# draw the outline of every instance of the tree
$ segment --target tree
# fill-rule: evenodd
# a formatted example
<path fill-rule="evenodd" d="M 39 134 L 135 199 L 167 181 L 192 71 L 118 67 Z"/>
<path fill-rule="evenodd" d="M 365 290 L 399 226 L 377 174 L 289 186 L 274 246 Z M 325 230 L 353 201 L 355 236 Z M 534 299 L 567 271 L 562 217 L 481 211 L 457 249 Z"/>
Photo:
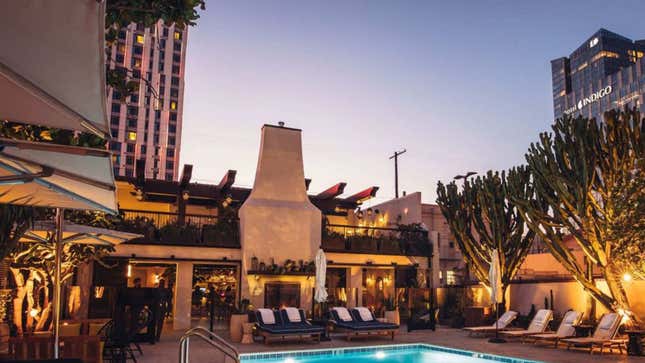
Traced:
<path fill-rule="evenodd" d="M 609 225 L 610 230 L 609 233 L 615 242 L 614 256 L 620 269 L 640 279 L 645 279 L 645 169 L 645 165 L 641 165 L 625 183 L 615 190 L 615 197 L 612 201 L 614 204 L 613 208 L 616 212 L 613 219 Z"/>
<path fill-rule="evenodd" d="M 20 333 L 33 330 L 35 331 L 46 330 L 53 310 L 50 290 L 54 285 L 54 279 L 56 244 L 53 239 L 55 234 L 50 233 L 46 242 L 23 243 L 9 258 L 11 265 L 10 269 L 17 286 L 17 292 L 14 301 L 14 322 L 18 328 Z M 81 264 L 93 261 L 104 263 L 100 260 L 115 249 L 110 246 L 75 244 L 69 243 L 64 245 L 61 263 L 61 285 L 73 276 L 75 268 Z M 25 297 L 28 301 L 25 308 Z"/>
<path fill-rule="evenodd" d="M 552 127 L 553 133 L 541 133 L 539 142 L 531 144 L 526 157 L 531 171 L 537 198 L 533 200 L 514 199 L 529 227 L 542 238 L 556 259 L 567 269 L 589 294 L 608 309 L 628 315 L 632 315 L 621 278 L 623 272 L 619 266 L 616 251 L 620 238 L 611 231 L 623 213 L 619 196 L 622 186 L 629 185 L 629 180 L 637 166 L 636 162 L 643 159 L 644 141 L 643 135 L 645 124 L 637 111 L 627 109 L 623 112 L 611 111 L 606 113 L 604 122 L 579 117 L 575 118 L 568 116 L 558 119 Z M 605 293 L 596 286 L 593 279 L 563 242 L 569 234 L 590 262 L 599 268 L 608 286 L 609 293 Z M 538 203 L 545 203 L 550 207 L 546 210 L 542 209 Z"/>
<path fill-rule="evenodd" d="M 445 185 L 439 182 L 437 190 L 437 202 L 461 250 L 466 262 L 478 279 L 489 287 L 488 274 L 492 250 L 497 249 L 500 255 L 500 268 L 502 275 L 502 288 L 504 292 L 525 258 L 531 246 L 535 233 L 527 229 L 518 210 L 512 201 L 514 199 L 528 200 L 533 198 L 534 191 L 530 183 L 530 173 L 527 167 L 521 166 L 502 173 L 490 171 L 483 177 L 478 177 L 472 181 L 466 179 L 460 192 L 455 182 Z"/>

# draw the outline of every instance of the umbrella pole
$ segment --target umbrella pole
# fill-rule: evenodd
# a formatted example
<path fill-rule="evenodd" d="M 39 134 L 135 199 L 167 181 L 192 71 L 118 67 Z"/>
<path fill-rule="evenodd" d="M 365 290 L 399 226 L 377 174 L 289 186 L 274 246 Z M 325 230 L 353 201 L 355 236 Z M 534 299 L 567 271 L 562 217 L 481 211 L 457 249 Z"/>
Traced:
<path fill-rule="evenodd" d="M 489 338 L 489 342 L 494 343 L 504 343 L 507 341 L 506 340 L 499 337 L 499 305 L 501 305 L 497 302 L 495 302 L 496 313 L 495 332 L 495 337 L 490 339 Z"/>
<path fill-rule="evenodd" d="M 55 247 L 56 251 L 55 256 L 55 277 L 53 302 L 54 306 L 53 326 L 54 338 L 54 359 L 59 359 L 60 355 L 59 348 L 59 333 L 60 321 L 61 299 L 61 260 L 63 249 L 62 237 L 63 235 L 63 220 L 64 210 L 61 208 L 57 208 L 55 218 Z"/>

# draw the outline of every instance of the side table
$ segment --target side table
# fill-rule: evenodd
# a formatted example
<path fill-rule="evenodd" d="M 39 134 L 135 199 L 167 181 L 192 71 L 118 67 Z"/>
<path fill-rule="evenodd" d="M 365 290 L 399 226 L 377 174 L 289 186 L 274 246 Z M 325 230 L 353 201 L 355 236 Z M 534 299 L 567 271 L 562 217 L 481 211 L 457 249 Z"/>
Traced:
<path fill-rule="evenodd" d="M 243 333 L 241 341 L 241 344 L 251 344 L 254 342 L 253 339 L 253 328 L 255 324 L 256 323 L 243 323 Z"/>

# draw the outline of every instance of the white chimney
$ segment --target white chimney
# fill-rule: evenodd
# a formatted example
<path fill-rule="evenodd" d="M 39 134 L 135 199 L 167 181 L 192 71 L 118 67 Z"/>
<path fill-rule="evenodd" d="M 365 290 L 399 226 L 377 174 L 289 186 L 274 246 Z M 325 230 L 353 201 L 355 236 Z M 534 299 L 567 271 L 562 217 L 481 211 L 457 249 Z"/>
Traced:
<path fill-rule="evenodd" d="M 241 236 L 242 260 L 242 297 L 251 297 L 261 292 L 251 291 L 247 279 L 247 272 L 251 267 L 251 259 L 254 257 L 268 265 L 273 261 L 281 267 L 286 259 L 312 261 L 321 243 L 321 212 L 310 201 L 307 194 L 305 183 L 302 151 L 301 130 L 281 126 L 263 125 L 259 157 L 253 189 L 239 211 Z"/>

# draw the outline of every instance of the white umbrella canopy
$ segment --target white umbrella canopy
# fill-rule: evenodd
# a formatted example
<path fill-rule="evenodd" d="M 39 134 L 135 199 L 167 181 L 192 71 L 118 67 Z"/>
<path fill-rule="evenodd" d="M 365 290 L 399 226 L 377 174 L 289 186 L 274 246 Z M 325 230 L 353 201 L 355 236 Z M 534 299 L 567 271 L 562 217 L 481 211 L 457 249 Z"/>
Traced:
<path fill-rule="evenodd" d="M 491 292 L 491 300 L 493 304 L 499 304 L 503 299 L 502 283 L 501 279 L 500 262 L 498 250 L 494 249 L 491 253 L 491 263 L 489 269 L 489 280 Z"/>
<path fill-rule="evenodd" d="M 114 184 L 111 153 L 106 150 L 75 147 L 12 140 L 0 138 L 0 203 L 45 207 L 101 211 L 112 214 L 117 214 L 116 190 Z"/>
<path fill-rule="evenodd" d="M 101 228 L 75 224 L 63 223 L 62 240 L 63 245 L 67 243 L 93 245 L 114 246 L 134 239 L 143 237 L 143 235 L 123 232 Z M 31 229 L 23 235 L 20 241 L 24 243 L 37 242 L 47 242 L 56 228 L 55 224 L 50 221 L 37 221 Z"/>
<path fill-rule="evenodd" d="M 315 295 L 314 297 L 315 301 L 321 303 L 327 301 L 328 294 L 325 288 L 326 272 L 327 266 L 327 262 L 325 254 L 323 250 L 319 249 L 315 257 L 316 274 L 315 287 Z"/>
<path fill-rule="evenodd" d="M 92 132 L 105 137 L 109 135 L 106 109 L 104 32 L 105 2 L 93 0 L 20 0 L 3 2 L 0 6 L 0 23 L 3 27 L 0 37 L 0 88 L 0 119 L 63 129 Z"/>

